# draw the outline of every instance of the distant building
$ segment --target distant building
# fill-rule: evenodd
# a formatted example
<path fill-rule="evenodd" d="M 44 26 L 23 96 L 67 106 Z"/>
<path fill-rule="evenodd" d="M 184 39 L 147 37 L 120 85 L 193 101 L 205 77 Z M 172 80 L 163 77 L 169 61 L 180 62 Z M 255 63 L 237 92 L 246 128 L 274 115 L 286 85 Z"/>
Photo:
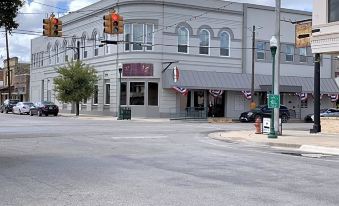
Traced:
<path fill-rule="evenodd" d="M 215 0 L 167 0 L 159 1 L 101 0 L 81 10 L 62 17 L 64 38 L 53 38 L 39 37 L 31 41 L 31 95 L 32 101 L 47 100 L 55 101 L 65 111 L 70 111 L 70 105 L 57 101 L 54 80 L 57 75 L 55 67 L 62 66 L 79 56 L 83 62 L 92 66 L 96 69 L 99 79 L 94 97 L 83 101 L 81 108 L 82 113 L 109 115 L 117 115 L 119 104 L 131 107 L 132 116 L 149 117 L 176 117 L 189 112 L 193 114 L 208 112 L 210 116 L 238 118 L 242 112 L 249 109 L 250 104 L 249 97 L 253 96 L 257 104 L 266 104 L 267 96 L 271 89 L 272 59 L 268 42 L 275 31 L 275 8 L 271 7 Z M 291 110 L 292 118 L 302 118 L 313 111 L 313 55 L 310 47 L 295 48 L 295 27 L 288 20 L 303 20 L 312 18 L 311 12 L 281 9 L 281 26 L 281 102 Z M 335 82 L 332 57 L 325 55 L 321 65 L 321 93 L 324 94 L 321 103 L 322 107 L 332 107 L 331 94 L 338 94 L 339 90 Z M 103 23 L 102 16 L 114 8 L 124 17 L 125 34 L 119 35 L 120 44 L 116 45 L 101 45 L 101 40 L 117 40 L 116 35 L 103 34 Z M 247 94 L 251 89 L 252 41 L 250 28 L 257 26 L 255 43 L 256 47 L 255 58 L 255 94 Z M 119 83 L 118 63 L 122 64 L 122 84 Z M 74 48 L 80 43 L 80 55 Z"/>
<path fill-rule="evenodd" d="M 8 73 L 7 60 L 4 60 L 4 68 L 2 71 L 3 80 L 4 84 L 2 89 L 0 89 L 0 98 L 2 103 L 4 100 L 9 98 L 14 99 L 18 99 L 21 101 L 29 101 L 29 97 L 30 91 L 29 93 L 30 85 L 29 87 L 30 81 L 30 64 L 28 63 L 19 63 L 19 61 L 17 57 L 12 57 L 14 58 L 10 58 L 9 62 L 10 66 L 10 76 L 11 82 L 10 80 L 11 86 L 10 84 L 11 92 L 11 97 L 8 96 L 8 87 L 9 89 L 8 80 Z"/>

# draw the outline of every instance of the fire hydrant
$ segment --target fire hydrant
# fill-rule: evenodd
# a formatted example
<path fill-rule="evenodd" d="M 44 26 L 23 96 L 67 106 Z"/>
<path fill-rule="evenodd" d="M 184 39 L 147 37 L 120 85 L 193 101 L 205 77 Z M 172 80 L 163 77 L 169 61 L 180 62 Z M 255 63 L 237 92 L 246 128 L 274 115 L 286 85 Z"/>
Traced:
<path fill-rule="evenodd" d="M 255 134 L 261 134 L 261 118 L 259 117 L 257 118 L 256 119 L 254 125 L 256 129 Z"/>

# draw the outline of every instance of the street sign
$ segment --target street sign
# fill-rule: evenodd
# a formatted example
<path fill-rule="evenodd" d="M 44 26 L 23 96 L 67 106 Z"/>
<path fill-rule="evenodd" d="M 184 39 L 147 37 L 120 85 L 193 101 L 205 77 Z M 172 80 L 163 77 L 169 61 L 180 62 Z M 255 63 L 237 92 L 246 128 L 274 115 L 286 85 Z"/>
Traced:
<path fill-rule="evenodd" d="M 276 95 L 270 94 L 268 97 L 268 108 L 280 108 L 280 95 Z"/>

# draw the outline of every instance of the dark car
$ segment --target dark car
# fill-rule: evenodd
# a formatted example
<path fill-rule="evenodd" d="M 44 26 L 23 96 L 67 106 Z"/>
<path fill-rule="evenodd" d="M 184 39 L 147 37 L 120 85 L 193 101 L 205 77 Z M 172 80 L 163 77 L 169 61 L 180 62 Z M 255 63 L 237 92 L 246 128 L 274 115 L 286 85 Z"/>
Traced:
<path fill-rule="evenodd" d="M 1 113 L 8 113 L 13 111 L 13 107 L 20 101 L 16 99 L 6 99 L 3 104 L 2 104 L 0 109 Z"/>
<path fill-rule="evenodd" d="M 339 117 L 339 109 L 331 108 L 327 109 L 321 109 L 320 112 L 320 117 Z M 314 122 L 314 114 L 311 114 L 307 115 L 304 119 L 305 122 Z"/>
<path fill-rule="evenodd" d="M 56 106 L 53 102 L 45 101 L 41 101 L 43 102 L 39 102 L 35 103 L 33 107 L 31 107 L 29 113 L 31 116 L 36 115 L 40 116 L 44 115 L 47 116 L 51 114 L 55 116 L 57 116 L 59 112 L 59 109 L 57 105 Z"/>
<path fill-rule="evenodd" d="M 268 108 L 268 106 L 266 105 L 262 105 L 257 107 L 253 110 L 249 110 L 251 111 L 244 112 L 240 115 L 239 120 L 242 122 L 254 122 L 257 118 L 270 117 L 271 115 L 272 109 Z M 280 117 L 282 122 L 285 123 L 290 119 L 290 115 L 289 111 L 287 107 L 283 105 L 281 105 L 279 111 L 280 111 L 279 114 Z"/>

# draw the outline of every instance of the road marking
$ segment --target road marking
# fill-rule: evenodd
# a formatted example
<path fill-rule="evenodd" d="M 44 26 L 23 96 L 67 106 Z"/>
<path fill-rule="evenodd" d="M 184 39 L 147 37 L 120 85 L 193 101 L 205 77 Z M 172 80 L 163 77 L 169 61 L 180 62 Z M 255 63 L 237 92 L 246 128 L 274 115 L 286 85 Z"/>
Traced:
<path fill-rule="evenodd" d="M 167 136 L 122 136 L 118 137 L 113 137 L 111 138 L 117 140 L 122 139 L 158 139 L 167 138 Z"/>

